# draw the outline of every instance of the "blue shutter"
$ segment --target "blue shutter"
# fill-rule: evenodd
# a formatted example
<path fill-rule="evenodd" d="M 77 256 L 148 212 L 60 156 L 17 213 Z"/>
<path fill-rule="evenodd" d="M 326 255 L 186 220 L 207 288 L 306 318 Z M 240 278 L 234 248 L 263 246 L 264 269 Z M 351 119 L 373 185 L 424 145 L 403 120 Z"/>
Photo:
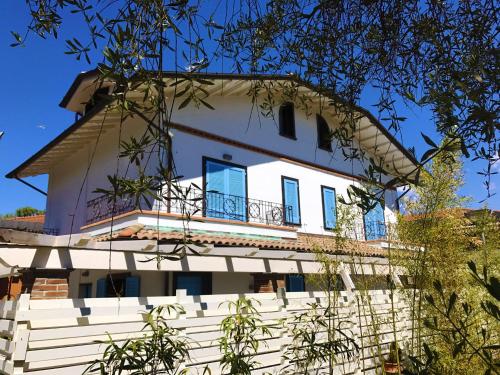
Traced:
<path fill-rule="evenodd" d="M 226 203 L 225 211 L 228 218 L 233 220 L 246 221 L 246 172 L 243 168 L 231 167 L 226 170 L 227 176 L 227 187 L 226 194 L 231 195 L 226 198 L 225 205 Z"/>
<path fill-rule="evenodd" d="M 285 178 L 283 180 L 283 186 L 285 210 L 285 222 L 289 224 L 300 224 L 299 198 L 298 185 L 298 181 Z M 291 207 L 291 212 L 289 211 Z"/>
<path fill-rule="evenodd" d="M 287 275 L 286 280 L 286 288 L 287 292 L 301 292 L 305 291 L 304 275 Z"/>
<path fill-rule="evenodd" d="M 225 187 L 225 165 L 206 160 L 206 217 L 224 218 L 224 208 L 223 210 Z"/>
<path fill-rule="evenodd" d="M 206 178 L 206 217 L 222 218 L 234 220 L 247 221 L 246 208 L 246 173 L 245 169 L 232 166 L 222 163 L 218 163 L 207 159 L 205 168 Z"/>
<path fill-rule="evenodd" d="M 125 297 L 139 297 L 140 295 L 140 277 L 138 276 L 130 276 L 125 279 Z"/>
<path fill-rule="evenodd" d="M 101 298 L 106 297 L 107 282 L 105 277 L 97 280 L 96 289 L 96 296 L 97 298 Z"/>
<path fill-rule="evenodd" d="M 364 215 L 365 236 L 366 240 L 375 240 L 385 238 L 386 234 L 385 228 L 384 207 L 379 203 L 377 203 L 376 206 Z"/>
<path fill-rule="evenodd" d="M 323 194 L 323 198 L 324 222 L 325 229 L 334 229 L 336 226 L 336 203 L 335 190 L 329 188 L 323 187 L 322 190 Z"/>
<path fill-rule="evenodd" d="M 180 274 L 175 276 L 177 276 L 176 285 L 176 289 L 186 289 L 188 295 L 201 295 L 203 290 L 202 285 L 202 279 L 201 275 L 193 274 L 195 275 L 185 274 Z"/>

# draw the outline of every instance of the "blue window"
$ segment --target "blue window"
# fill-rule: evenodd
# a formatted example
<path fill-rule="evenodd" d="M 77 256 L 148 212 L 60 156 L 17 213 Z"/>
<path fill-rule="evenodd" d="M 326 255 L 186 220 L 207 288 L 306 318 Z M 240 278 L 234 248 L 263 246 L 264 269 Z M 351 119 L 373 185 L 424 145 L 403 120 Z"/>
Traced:
<path fill-rule="evenodd" d="M 286 291 L 289 292 L 301 292 L 305 291 L 305 285 L 304 276 L 299 274 L 288 274 L 290 275 L 286 275 Z"/>
<path fill-rule="evenodd" d="M 382 239 L 386 237 L 385 221 L 384 212 L 384 208 L 379 201 L 373 208 L 364 215 L 365 240 L 375 240 Z"/>
<path fill-rule="evenodd" d="M 208 217 L 220 218 L 232 220 L 247 221 L 246 182 L 246 168 L 231 164 L 204 158 L 205 180 L 205 197 L 206 201 L 205 214 Z"/>
<path fill-rule="evenodd" d="M 301 221 L 300 214 L 299 189 L 299 183 L 297 179 L 286 177 L 282 177 L 282 181 L 283 203 L 285 215 L 284 214 L 286 224 L 300 225 Z"/>
<path fill-rule="evenodd" d="M 128 273 L 124 274 L 115 274 L 111 275 L 112 281 L 109 276 L 97 280 L 96 289 L 96 298 L 115 297 L 119 296 L 124 297 L 140 297 L 140 276 L 132 276 Z"/>
<path fill-rule="evenodd" d="M 139 297 L 140 295 L 140 278 L 137 276 L 130 276 L 125 279 L 125 296 L 128 297 Z"/>
<path fill-rule="evenodd" d="M 335 189 L 323 186 L 321 187 L 322 191 L 323 211 L 324 229 L 329 230 L 335 229 L 336 225 L 336 220 L 337 216 L 336 209 L 336 196 Z"/>
<path fill-rule="evenodd" d="M 102 278 L 102 279 L 97 280 L 96 289 L 96 297 L 98 298 L 102 298 L 107 297 L 107 282 L 106 278 Z"/>
<path fill-rule="evenodd" d="M 174 291 L 178 289 L 184 289 L 187 291 L 187 295 L 202 295 L 211 294 L 212 285 L 212 277 L 211 273 L 193 272 L 180 272 L 174 274 Z"/>
<path fill-rule="evenodd" d="M 81 283 L 83 284 L 79 284 L 79 293 L 78 298 L 91 298 L 92 296 L 92 284 L 90 283 Z"/>

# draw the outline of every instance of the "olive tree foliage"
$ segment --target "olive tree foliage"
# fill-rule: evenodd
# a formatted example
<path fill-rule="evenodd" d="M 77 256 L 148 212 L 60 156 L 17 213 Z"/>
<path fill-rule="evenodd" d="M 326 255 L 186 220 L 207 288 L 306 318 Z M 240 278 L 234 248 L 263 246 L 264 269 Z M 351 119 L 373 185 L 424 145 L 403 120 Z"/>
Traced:
<path fill-rule="evenodd" d="M 400 218 L 397 229 L 399 239 L 405 250 L 395 254 L 392 263 L 403 267 L 409 282 L 408 288 L 402 291 L 407 298 L 412 318 L 412 333 L 409 348 L 414 367 L 414 373 L 423 374 L 487 374 L 500 373 L 497 357 L 499 337 L 498 294 L 498 272 L 500 240 L 497 221 L 487 209 L 472 214 L 461 208 L 466 200 L 457 193 L 462 184 L 462 167 L 456 153 L 440 153 L 432 162 L 431 173 L 422 176 L 422 185 L 414 188 L 415 196 L 406 198 L 406 208 L 410 215 Z"/>
<path fill-rule="evenodd" d="M 220 364 L 221 373 L 249 375 L 261 364 L 255 358 L 259 352 L 260 340 L 264 340 L 272 336 L 271 327 L 267 326 L 262 319 L 261 315 L 256 306 L 260 301 L 242 297 L 235 301 L 229 301 L 219 306 L 226 305 L 229 313 L 220 323 L 221 336 L 218 341 L 219 349 L 221 353 Z"/>
<path fill-rule="evenodd" d="M 101 81 L 110 78 L 116 81 L 117 88 L 110 99 L 123 114 L 123 119 L 133 115 L 148 121 L 148 133 L 139 139 L 122 141 L 122 158 L 127 158 L 139 170 L 135 179 L 110 175 L 111 188 L 107 192 L 111 200 L 124 195 L 135 197 L 136 201 L 168 200 L 174 198 L 158 196 L 164 185 L 174 184 L 176 175 L 170 147 L 169 119 L 173 111 L 193 103 L 211 108 L 206 89 L 210 82 L 188 76 L 178 78 L 177 85 L 189 83 L 175 93 L 175 99 L 169 103 L 164 97 L 162 72 L 165 67 L 183 72 L 216 71 L 293 74 L 305 83 L 311 83 L 332 99 L 321 104 L 324 109 L 333 110 L 339 118 L 339 124 L 331 129 L 331 137 L 336 139 L 345 159 L 365 159 L 369 164 L 364 173 L 371 183 L 391 187 L 416 177 L 413 172 L 388 181 L 381 181 L 387 167 L 384 158 L 373 158 L 355 145 L 356 125 L 363 112 L 357 105 L 363 92 L 368 89 L 379 93 L 375 106 L 377 118 L 394 134 L 402 133 L 404 118 L 399 112 L 401 102 L 432 111 L 436 131 L 450 141 L 443 144 L 424 135 L 429 148 L 420 161 L 423 165 L 441 152 L 459 149 L 464 156 L 485 160 L 484 181 L 488 192 L 492 165 L 498 153 L 498 14 L 494 0 L 443 1 L 367 0 L 346 1 L 326 0 L 167 1 L 161 0 L 26 0 L 32 19 L 25 33 L 13 32 L 14 46 L 24 44 L 31 33 L 43 38 L 58 37 L 61 26 L 78 16 L 88 30 L 87 39 L 67 38 L 67 54 L 91 62 L 91 57 L 102 50 L 104 56 L 98 65 Z M 276 88 L 256 82 L 249 94 L 262 115 L 271 116 L 281 97 L 276 95 Z M 383 197 L 383 189 L 373 191 L 353 187 L 348 201 L 368 209 Z M 292 86 L 279 89 L 309 113 L 312 105 Z M 147 174 L 143 165 L 144 153 L 153 149 L 159 162 L 158 173 Z M 127 96 L 130 91 L 142 91 L 145 100 L 140 104 Z"/>
<path fill-rule="evenodd" d="M 205 87 L 212 85 L 209 81 L 180 74 L 170 89 L 174 90 L 173 98 L 165 98 L 166 83 L 163 74 L 166 69 L 176 70 L 187 65 L 190 72 L 197 72 L 208 65 L 205 43 L 213 38 L 216 31 L 222 29 L 211 17 L 208 10 L 200 14 L 200 4 L 186 1 L 172 2 L 149 0 L 117 2 L 113 0 L 27 0 L 32 19 L 25 34 L 13 33 L 15 40 L 13 46 L 25 44 L 28 37 L 33 33 L 43 38 L 58 37 L 60 29 L 68 18 L 77 16 L 88 29 L 87 40 L 72 38 L 66 40 L 67 54 L 91 63 L 92 56 L 103 54 L 97 61 L 98 76 L 97 85 L 112 80 L 115 86 L 112 92 L 104 96 L 97 109 L 119 113 L 119 140 L 120 152 L 118 158 L 128 165 L 125 173 L 119 172 L 118 163 L 115 173 L 108 176 L 109 184 L 95 191 L 107 197 L 113 208 L 122 199 L 131 199 L 137 207 L 165 207 L 175 202 L 186 204 L 186 192 L 179 188 L 175 162 L 172 156 L 170 122 L 172 113 L 177 108 L 181 109 L 191 103 L 212 108 L 206 100 L 208 93 Z M 140 118 L 147 126 L 142 136 L 125 139 L 122 135 L 122 125 L 130 117 Z M 177 259 L 184 256 L 187 251 L 195 251 L 190 245 L 188 229 L 185 224 L 185 237 L 170 254 L 157 256 L 151 259 Z M 196 202 L 190 202 L 190 206 L 196 206 Z"/>
<path fill-rule="evenodd" d="M 438 142 L 425 135 L 424 139 L 430 147 L 420 161 L 425 164 L 436 154 L 445 151 L 460 150 L 465 156 L 486 160 L 485 175 L 491 176 L 491 167 L 498 154 L 498 94 L 499 90 L 498 69 L 498 3 L 489 0 L 481 1 L 362 0 L 348 1 L 325 0 L 307 1 L 271 0 L 265 2 L 251 1 L 247 13 L 225 26 L 223 39 L 224 50 L 235 62 L 237 68 L 244 70 L 274 72 L 289 72 L 317 85 L 323 91 L 339 99 L 326 104 L 343 115 L 339 127 L 332 131 L 332 136 L 341 141 L 345 158 L 370 158 L 361 151 L 352 147 L 359 115 L 355 107 L 365 89 L 370 88 L 378 92 L 378 100 L 374 105 L 382 122 L 395 133 L 400 133 L 405 118 L 398 114 L 397 100 L 432 111 L 436 131 L 449 140 L 438 147 Z M 385 171 L 383 161 L 371 160 L 371 166 L 365 173 L 375 183 L 381 183 L 380 177 Z M 401 181 L 397 179 L 389 182 L 389 186 Z M 484 181 L 489 191 L 489 178 Z"/>
<path fill-rule="evenodd" d="M 169 326 L 170 320 L 186 312 L 181 305 L 161 305 L 144 314 L 145 324 L 141 331 L 141 337 L 128 338 L 122 341 L 116 341 L 110 336 L 105 350 L 102 357 L 93 361 L 89 367 L 85 370 L 84 374 L 120 374 L 125 373 L 135 375 L 154 375 L 159 374 L 182 375 L 188 373 L 184 363 L 189 359 L 189 350 L 192 344 L 186 338 L 181 336 L 180 331 Z"/>

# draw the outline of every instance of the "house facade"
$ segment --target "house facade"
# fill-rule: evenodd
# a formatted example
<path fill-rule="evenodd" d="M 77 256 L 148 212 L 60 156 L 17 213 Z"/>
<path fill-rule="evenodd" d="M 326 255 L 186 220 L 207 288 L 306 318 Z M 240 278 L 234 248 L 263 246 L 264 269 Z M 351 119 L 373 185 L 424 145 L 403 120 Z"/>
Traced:
<path fill-rule="evenodd" d="M 113 205 L 94 190 L 109 187 L 108 175 L 134 176 L 128 159 L 120 158 L 120 141 L 143 136 L 147 127 L 146 122 L 137 116 L 125 118 L 107 102 L 94 102 L 98 94 L 113 89 L 113 82 L 97 83 L 97 72 L 92 71 L 78 76 L 60 105 L 77 114 L 77 122 L 6 177 L 20 179 L 41 174 L 49 175 L 44 233 L 30 234 L 11 228 L 0 229 L 0 257 L 11 266 L 16 266 L 26 279 L 24 290 L 43 298 L 72 297 L 151 296 L 174 295 L 176 289 L 185 289 L 191 295 L 228 293 L 271 292 L 282 286 L 290 291 L 312 290 L 316 287 L 304 275 L 317 273 L 321 268 L 313 253 L 320 247 L 339 259 L 341 266 L 339 273 L 344 288 L 355 287 L 348 274 L 366 273 L 373 276 L 375 288 L 387 273 L 386 246 L 387 226 L 395 220 L 398 209 L 396 190 L 386 190 L 383 202 L 366 214 L 351 206 L 354 220 L 347 244 L 341 249 L 335 239 L 340 196 L 346 197 L 349 185 L 363 186 L 366 163 L 360 159 L 350 160 L 344 157 L 340 144 L 328 135 L 342 122 L 342 116 L 329 103 L 334 99 L 289 76 L 254 76 L 205 74 L 198 76 L 213 83 L 207 87 L 211 109 L 193 103 L 171 114 L 172 149 L 178 188 L 188 198 L 187 203 L 176 200 L 137 207 L 131 199 L 123 199 Z M 359 117 L 352 147 L 383 164 L 392 174 L 381 178 L 387 180 L 416 172 L 417 162 L 383 127 L 371 114 L 362 108 L 355 108 Z M 276 96 L 272 116 L 262 116 L 257 102 L 247 94 L 256 83 L 273 85 Z M 156 260 L 157 256 L 176 249 L 187 234 L 198 255 L 190 252 L 181 260 Z M 179 77 L 174 73 L 165 73 L 167 98 L 173 98 L 183 85 L 172 85 Z M 292 86 L 308 104 L 288 100 L 284 92 Z M 152 157 L 143 167 L 153 174 L 157 167 Z M 53 289 L 45 285 L 62 285 Z"/>

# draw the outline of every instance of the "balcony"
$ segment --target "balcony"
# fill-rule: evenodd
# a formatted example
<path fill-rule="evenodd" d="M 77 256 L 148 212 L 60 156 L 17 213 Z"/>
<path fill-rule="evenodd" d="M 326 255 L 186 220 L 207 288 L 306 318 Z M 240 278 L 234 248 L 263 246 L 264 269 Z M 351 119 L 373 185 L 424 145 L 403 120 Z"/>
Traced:
<path fill-rule="evenodd" d="M 292 218 L 292 207 L 278 203 L 209 191 L 202 190 L 192 186 L 188 188 L 180 187 L 173 188 L 165 203 L 155 204 L 152 209 L 143 207 L 135 207 L 135 200 L 130 198 L 120 199 L 114 203 L 105 197 L 98 197 L 87 202 L 87 210 L 86 225 L 91 224 L 138 209 L 150 210 L 186 216 L 198 216 L 240 222 L 244 222 L 276 226 L 287 226 L 287 218 Z"/>

